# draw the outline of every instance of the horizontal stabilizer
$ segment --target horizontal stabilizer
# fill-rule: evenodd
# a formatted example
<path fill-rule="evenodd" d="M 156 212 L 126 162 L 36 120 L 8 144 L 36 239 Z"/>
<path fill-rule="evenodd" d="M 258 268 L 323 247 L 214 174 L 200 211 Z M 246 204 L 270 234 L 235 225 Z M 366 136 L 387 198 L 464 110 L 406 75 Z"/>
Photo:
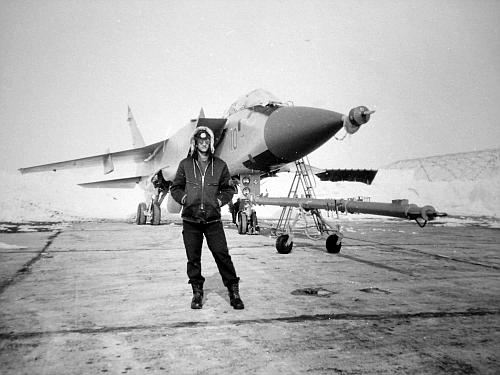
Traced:
<path fill-rule="evenodd" d="M 357 182 L 361 182 L 370 185 L 373 181 L 378 171 L 377 170 L 349 169 L 328 169 L 323 172 L 317 173 L 316 172 L 316 176 L 322 181 L 328 181 L 337 182 L 344 181 Z"/>
<path fill-rule="evenodd" d="M 113 163 L 118 162 L 142 163 L 154 153 L 159 147 L 163 147 L 165 141 L 161 141 L 150 145 L 139 148 L 110 153 L 108 153 L 82 158 L 47 164 L 24 168 L 20 168 L 19 170 L 22 174 L 70 169 L 93 167 L 100 165 L 106 165 L 112 159 Z"/>
<path fill-rule="evenodd" d="M 87 188 L 108 188 L 133 189 L 141 181 L 142 177 L 140 175 L 135 177 L 131 177 L 118 179 L 98 181 L 78 184 L 80 186 Z"/>

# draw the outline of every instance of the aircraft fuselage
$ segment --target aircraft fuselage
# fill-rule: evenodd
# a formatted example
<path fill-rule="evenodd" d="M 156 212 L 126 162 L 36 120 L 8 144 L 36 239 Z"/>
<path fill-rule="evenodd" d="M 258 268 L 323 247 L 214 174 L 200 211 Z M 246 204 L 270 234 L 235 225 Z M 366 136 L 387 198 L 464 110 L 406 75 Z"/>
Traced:
<path fill-rule="evenodd" d="M 219 126 L 223 125 L 216 147 L 215 155 L 223 159 L 228 165 L 231 175 L 235 177 L 246 173 L 266 175 L 275 172 L 285 165 L 300 159 L 309 154 L 324 144 L 343 128 L 346 120 L 345 115 L 332 111 L 317 108 L 294 106 L 261 105 L 250 108 L 246 108 L 236 112 L 223 119 L 213 119 Z M 151 171 L 162 169 L 164 176 L 168 180 L 174 177 L 178 162 L 187 155 L 190 144 L 190 136 L 199 120 L 193 120 L 168 139 L 168 146 L 162 154 L 155 158 L 154 166 Z M 365 115 L 367 121 L 368 121 L 369 115 Z"/>
<path fill-rule="evenodd" d="M 302 158 L 318 148 L 326 142 L 343 127 L 342 115 L 338 113 L 321 109 L 304 107 L 272 106 L 260 107 L 245 109 L 229 117 L 226 126 L 226 135 L 216 153 L 227 162 L 232 175 L 238 175 L 242 173 L 267 173 L 275 171 L 284 165 Z"/>
<path fill-rule="evenodd" d="M 172 181 L 180 161 L 188 155 L 191 136 L 196 126 L 206 126 L 211 128 L 215 135 L 215 155 L 221 158 L 227 163 L 232 177 L 238 179 L 244 174 L 260 178 L 274 174 L 285 165 L 303 158 L 324 144 L 343 128 L 351 134 L 357 131 L 361 125 L 368 121 L 372 112 L 365 107 L 355 107 L 346 115 L 328 110 L 310 107 L 295 106 L 284 103 L 266 91 L 259 89 L 240 97 L 221 118 L 205 118 L 203 111 L 198 118 L 190 121 L 167 139 L 153 144 L 128 150 L 92 156 L 20 169 L 21 173 L 30 173 L 66 169 L 81 168 L 98 164 L 104 165 L 104 173 L 109 175 L 114 169 L 114 163 L 126 162 L 136 164 L 138 168 L 135 174 L 124 177 L 80 184 L 85 187 L 107 187 L 132 188 L 138 183 L 144 188 L 148 188 L 153 178 L 160 170 L 165 181 Z"/>

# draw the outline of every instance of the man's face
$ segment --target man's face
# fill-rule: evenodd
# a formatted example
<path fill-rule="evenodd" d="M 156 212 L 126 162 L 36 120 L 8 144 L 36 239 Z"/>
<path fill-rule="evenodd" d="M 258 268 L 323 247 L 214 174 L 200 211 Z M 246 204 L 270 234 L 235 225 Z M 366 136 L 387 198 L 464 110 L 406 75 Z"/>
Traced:
<path fill-rule="evenodd" d="M 207 153 L 210 146 L 210 139 L 208 138 L 204 138 L 206 139 L 197 139 L 196 143 L 198 148 L 199 152 L 203 153 Z"/>

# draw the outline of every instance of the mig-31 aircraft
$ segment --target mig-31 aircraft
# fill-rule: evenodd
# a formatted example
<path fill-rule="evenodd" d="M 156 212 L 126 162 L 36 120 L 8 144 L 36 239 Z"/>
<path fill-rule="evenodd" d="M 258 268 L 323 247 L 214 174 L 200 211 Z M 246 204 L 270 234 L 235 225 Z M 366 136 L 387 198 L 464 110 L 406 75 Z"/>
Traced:
<path fill-rule="evenodd" d="M 369 121 L 372 111 L 363 106 L 352 108 L 347 115 L 319 108 L 296 106 L 289 102 L 285 103 L 266 91 L 259 89 L 239 98 L 224 114 L 222 118 L 206 118 L 202 109 L 199 115 L 166 139 L 146 146 L 129 109 L 129 119 L 134 142 L 133 149 L 19 169 L 21 173 L 29 173 L 79 168 L 100 165 L 104 167 L 104 175 L 113 172 L 117 161 L 138 164 L 137 173 L 123 178 L 109 179 L 79 184 L 84 187 L 95 188 L 133 188 L 138 185 L 150 193 L 147 201 L 138 204 L 136 220 L 137 224 L 144 224 L 149 219 L 153 225 L 159 225 L 161 216 L 160 206 L 166 196 L 168 213 L 179 213 L 181 208 L 168 193 L 180 161 L 187 156 L 190 146 L 190 138 L 195 128 L 202 126 L 210 128 L 214 134 L 215 155 L 226 161 L 235 186 L 239 186 L 246 208 L 238 213 L 238 232 L 243 234 L 255 229 L 256 223 L 254 207 L 258 205 L 272 205 L 285 207 L 275 232 L 277 236 L 276 247 L 280 253 L 289 253 L 293 245 L 293 226 L 289 224 L 291 220 L 291 208 L 296 207 L 304 214 L 312 214 L 316 227 L 321 234 L 327 233 L 326 247 L 329 252 L 339 252 L 341 245 L 342 234 L 323 219 L 320 209 L 338 212 L 362 213 L 405 218 L 415 220 L 422 226 L 429 221 L 446 214 L 439 213 L 431 206 L 418 207 L 405 200 L 388 203 L 365 202 L 340 199 L 316 199 L 312 193 L 309 178 L 310 174 L 303 159 L 341 131 L 352 135 Z M 296 163 L 298 179 L 291 188 L 288 197 L 264 197 L 260 192 L 261 179 L 274 176 L 288 167 L 289 163 Z M 297 192 L 301 182 L 306 196 L 299 198 Z"/>

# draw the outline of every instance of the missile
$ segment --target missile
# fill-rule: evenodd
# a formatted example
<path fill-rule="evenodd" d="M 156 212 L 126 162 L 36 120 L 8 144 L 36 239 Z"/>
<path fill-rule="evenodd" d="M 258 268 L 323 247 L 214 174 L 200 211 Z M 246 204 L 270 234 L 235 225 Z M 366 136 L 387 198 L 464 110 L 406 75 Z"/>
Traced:
<path fill-rule="evenodd" d="M 393 217 L 404 218 L 412 220 L 419 220 L 430 221 L 441 216 L 446 216 L 446 214 L 437 212 L 433 206 L 428 205 L 421 207 L 414 204 L 409 204 L 408 200 L 404 199 L 402 200 L 394 200 L 390 203 L 369 202 L 359 201 L 342 200 L 337 204 L 337 208 L 340 212 L 368 214 Z"/>
<path fill-rule="evenodd" d="M 345 213 L 359 213 L 408 219 L 417 221 L 420 225 L 419 220 L 425 222 L 433 220 L 438 217 L 446 216 L 446 213 L 440 213 L 434 209 L 434 207 L 428 205 L 421 207 L 414 204 L 409 204 L 408 200 L 404 199 L 400 200 L 394 200 L 390 203 L 355 201 L 340 199 L 293 198 L 287 198 L 283 197 L 277 198 L 272 198 L 259 196 L 257 197 L 251 197 L 251 202 L 260 205 L 265 205 L 300 207 L 307 210 L 312 209 L 321 209 Z"/>

